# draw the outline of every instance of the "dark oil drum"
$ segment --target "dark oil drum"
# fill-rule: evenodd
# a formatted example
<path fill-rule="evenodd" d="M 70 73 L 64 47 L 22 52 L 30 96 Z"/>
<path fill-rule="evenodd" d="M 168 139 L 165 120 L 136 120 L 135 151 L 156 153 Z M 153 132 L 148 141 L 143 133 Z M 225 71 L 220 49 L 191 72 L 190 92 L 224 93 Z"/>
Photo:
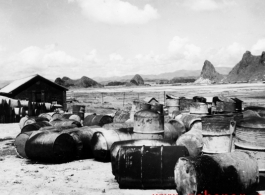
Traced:
<path fill-rule="evenodd" d="M 143 146 L 139 147 L 135 146 L 134 147 L 130 146 L 121 147 L 117 155 L 117 159 L 116 163 L 117 169 L 116 178 L 120 188 L 130 188 L 137 189 L 141 188 L 146 189 L 175 189 L 174 176 L 174 168 L 177 162 L 180 157 L 184 157 L 189 155 L 188 151 L 185 147 L 181 146 L 157 146 L 153 147 L 147 146 Z"/>

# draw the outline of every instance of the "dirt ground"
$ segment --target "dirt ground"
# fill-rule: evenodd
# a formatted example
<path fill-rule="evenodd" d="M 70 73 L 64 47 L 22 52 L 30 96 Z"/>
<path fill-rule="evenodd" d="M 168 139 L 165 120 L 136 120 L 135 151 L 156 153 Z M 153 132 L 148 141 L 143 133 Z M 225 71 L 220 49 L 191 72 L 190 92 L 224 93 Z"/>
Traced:
<path fill-rule="evenodd" d="M 132 195 L 141 194 L 145 195 L 162 194 L 176 194 L 176 190 L 162 190 L 158 189 L 152 190 L 128 190 L 120 189 L 111 172 L 111 163 L 106 163 L 98 162 L 93 159 L 88 159 L 59 164 L 40 164 L 24 159 L 17 157 L 13 143 L 15 137 L 19 134 L 20 130 L 18 123 L 11 124 L 0 124 L 0 195 L 26 195 L 33 194 L 44 195 L 48 194 L 69 195 L 102 194 L 119 195 Z M 123 109 L 124 108 L 129 109 L 133 98 L 138 97 L 137 93 L 140 93 L 140 99 L 147 96 L 162 94 L 160 101 L 163 101 L 163 91 L 167 91 L 171 94 L 182 94 L 183 96 L 202 95 L 209 96 L 216 95 L 220 93 L 232 96 L 236 96 L 244 101 L 246 105 L 265 105 L 265 93 L 264 89 L 265 85 L 259 84 L 254 84 L 250 85 L 231 85 L 227 86 L 223 85 L 219 87 L 213 86 L 176 87 L 138 88 L 124 88 L 83 90 L 75 90 L 76 96 L 80 103 L 87 105 L 86 111 L 100 113 L 114 113 L 117 108 Z M 105 94 L 104 104 L 97 98 L 90 98 L 98 100 L 96 104 L 87 97 L 92 97 L 91 93 L 102 93 L 102 90 Z M 127 97 L 123 107 L 123 91 L 131 92 L 131 96 Z M 116 94 L 112 95 L 114 91 L 121 92 Z M 265 191 L 260 193 L 265 195 Z"/>

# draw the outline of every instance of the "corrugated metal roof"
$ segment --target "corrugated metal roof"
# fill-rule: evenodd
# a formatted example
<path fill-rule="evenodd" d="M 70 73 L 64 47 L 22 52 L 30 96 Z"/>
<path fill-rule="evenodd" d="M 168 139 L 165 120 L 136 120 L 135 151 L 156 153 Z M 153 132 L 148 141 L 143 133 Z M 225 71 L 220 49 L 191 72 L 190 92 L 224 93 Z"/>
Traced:
<path fill-rule="evenodd" d="M 11 92 L 23 84 L 27 82 L 37 76 L 38 75 L 31 75 L 31 76 L 24 78 L 16 80 L 7 85 L 0 90 L 0 93 L 9 93 Z"/>
<path fill-rule="evenodd" d="M 4 87 L 0 90 L 0 93 L 10 93 L 22 85 L 34 78 L 38 76 L 54 84 L 55 85 L 56 85 L 67 90 L 68 90 L 68 89 L 53 82 L 37 74 L 36 74 L 34 75 L 33 75 L 20 79 L 14 81 Z"/>

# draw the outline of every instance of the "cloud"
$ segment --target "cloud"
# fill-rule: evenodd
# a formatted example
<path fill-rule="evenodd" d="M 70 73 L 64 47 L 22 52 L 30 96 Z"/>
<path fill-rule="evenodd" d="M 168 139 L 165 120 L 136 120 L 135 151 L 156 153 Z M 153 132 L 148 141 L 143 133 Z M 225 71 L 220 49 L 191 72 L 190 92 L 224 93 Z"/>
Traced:
<path fill-rule="evenodd" d="M 212 62 L 215 66 L 221 66 L 232 67 L 236 65 L 241 59 L 243 54 L 246 50 L 246 48 L 242 45 L 236 42 L 235 42 L 226 47 L 216 48 L 208 48 L 205 52 L 204 54 L 205 58 Z"/>
<path fill-rule="evenodd" d="M 139 9 L 139 8 L 127 2 L 119 0 L 70 0 L 69 3 L 76 1 L 81 8 L 83 15 L 92 20 L 97 22 L 101 22 L 109 24 L 119 25 L 130 24 L 143 24 L 155 19 L 159 17 L 157 10 L 150 5 L 146 4 L 143 9 Z"/>
<path fill-rule="evenodd" d="M 265 38 L 259 40 L 252 46 L 251 51 L 252 53 L 256 55 L 261 55 L 262 52 L 265 51 Z"/>
<path fill-rule="evenodd" d="M 183 5 L 193 10 L 198 11 L 213 11 L 221 9 L 235 5 L 235 2 L 232 0 L 185 0 Z"/>
<path fill-rule="evenodd" d="M 119 54 L 115 53 L 109 55 L 109 60 L 112 61 L 123 61 L 123 57 Z"/>
<path fill-rule="evenodd" d="M 72 68 L 81 63 L 81 60 L 75 58 L 67 54 L 63 51 L 57 50 L 54 45 L 50 45 L 43 48 L 38 47 L 34 46 L 30 46 L 17 53 L 6 56 L 4 56 L 4 60 L 0 61 L 1 68 L 6 71 L 0 73 L 0 77 L 3 79 L 10 79 L 10 78 L 14 79 L 18 77 L 23 78 L 21 77 L 27 76 L 33 74 L 42 74 L 49 75 L 49 79 L 50 78 L 59 73 L 66 72 L 70 72 Z"/>
<path fill-rule="evenodd" d="M 184 59 L 193 58 L 191 59 L 196 58 L 199 56 L 200 56 L 201 50 L 201 48 L 193 44 L 188 40 L 190 39 L 185 38 L 181 38 L 177 36 L 175 36 L 169 44 L 168 49 L 168 50 L 171 55 L 171 56 L 176 58 L 181 59 L 186 58 Z"/>

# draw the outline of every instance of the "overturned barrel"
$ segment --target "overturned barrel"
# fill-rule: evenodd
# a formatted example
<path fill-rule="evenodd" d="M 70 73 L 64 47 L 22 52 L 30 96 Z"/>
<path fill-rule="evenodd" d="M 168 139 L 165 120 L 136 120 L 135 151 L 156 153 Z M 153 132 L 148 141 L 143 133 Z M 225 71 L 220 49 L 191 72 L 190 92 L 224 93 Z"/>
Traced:
<path fill-rule="evenodd" d="M 189 154 L 186 148 L 182 146 L 153 146 L 155 147 L 145 146 L 140 147 L 138 146 L 130 147 L 122 146 L 117 154 L 116 167 L 117 165 L 116 178 L 120 188 L 130 188 L 137 189 L 141 188 L 146 189 L 175 189 L 174 176 L 174 168 L 176 163 L 180 157 L 188 156 Z"/>
<path fill-rule="evenodd" d="M 89 115 L 85 117 L 83 124 L 83 126 L 95 126 L 93 125 L 101 126 L 101 127 L 106 124 L 111 123 L 113 122 L 113 118 L 111 116 L 105 115 Z"/>
<path fill-rule="evenodd" d="M 62 120 L 67 119 L 75 120 L 76 121 L 81 122 L 81 119 L 79 115 L 75 114 L 67 113 L 63 113 L 65 114 L 61 114 L 59 118 L 60 119 Z"/>
<path fill-rule="evenodd" d="M 43 162 L 56 163 L 67 162 L 73 160 L 75 155 L 75 143 L 72 137 L 68 134 L 64 133 L 60 134 L 56 132 L 43 131 L 40 131 L 32 133 L 28 140 L 27 140 L 25 148 L 25 152 L 28 158 L 35 161 Z"/>
<path fill-rule="evenodd" d="M 17 155 L 22 158 L 28 158 L 25 151 L 25 147 L 26 143 L 30 136 L 34 131 L 28 131 L 26 132 L 20 133 L 15 139 L 15 140 L 14 144 Z"/>
<path fill-rule="evenodd" d="M 198 129 L 202 129 L 201 115 L 190 114 L 186 113 L 183 113 L 177 116 L 176 117 L 177 120 L 181 121 L 184 125 L 186 129 L 186 131 L 188 131 L 192 129 L 193 128 Z"/>
<path fill-rule="evenodd" d="M 34 131 L 41 129 L 39 128 L 46 127 L 50 127 L 52 126 L 49 122 L 45 121 L 41 122 L 38 122 L 29 124 L 24 126 L 21 130 L 22 134 L 23 132 Z"/>
<path fill-rule="evenodd" d="M 179 138 L 179 135 L 180 137 L 183 133 L 183 129 L 181 128 L 175 128 L 177 127 L 173 125 L 175 124 L 173 124 L 169 122 L 170 123 L 165 123 L 164 126 L 164 139 L 176 140 L 175 141 Z"/>
<path fill-rule="evenodd" d="M 122 130 L 107 130 L 99 132 L 95 132 L 91 140 L 91 145 L 93 149 L 93 153 L 96 159 L 102 161 L 110 161 L 110 149 L 113 143 L 119 141 L 131 140 L 136 139 L 134 140 L 145 139 L 163 139 L 163 134 L 147 134 L 133 133 L 132 131 L 128 131 L 128 129 Z"/>
<path fill-rule="evenodd" d="M 80 122 L 70 119 L 66 119 L 60 120 L 62 119 L 58 119 L 51 121 L 50 124 L 55 127 L 66 126 L 76 125 L 76 127 L 80 127 L 82 126 Z"/>
<path fill-rule="evenodd" d="M 163 133 L 164 131 L 164 116 L 157 112 L 152 110 L 143 110 L 136 113 L 135 112 L 134 119 L 134 127 L 133 131 L 136 133 L 148 134 L 149 133 Z"/>
<path fill-rule="evenodd" d="M 46 118 L 42 117 L 30 117 L 26 116 L 21 118 L 19 124 L 21 130 L 24 126 L 25 126 L 29 124 L 40 122 L 44 122 L 44 121 L 48 122 L 50 121 Z"/>
<path fill-rule="evenodd" d="M 51 117 L 50 113 L 43 113 L 38 116 L 44 118 L 45 118 L 49 121 L 52 120 L 52 115 Z"/>
<path fill-rule="evenodd" d="M 112 171 L 113 175 L 115 175 L 116 169 L 116 157 L 118 152 L 121 147 L 126 146 L 163 146 L 168 146 L 175 145 L 175 141 L 171 140 L 157 139 L 159 140 L 156 139 L 152 140 L 132 140 L 122 141 L 114 142 L 111 147 L 110 150 L 111 161 Z"/>
<path fill-rule="evenodd" d="M 213 194 L 230 193 L 236 194 L 240 193 L 249 193 L 254 192 L 258 183 L 259 179 L 258 165 L 255 157 L 248 153 L 242 152 L 234 152 L 230 153 L 227 153 L 211 155 L 205 155 L 197 157 L 183 157 L 179 158 L 174 171 L 176 185 L 176 189 L 179 194 L 185 195 L 196 194 L 206 192 Z"/>
<path fill-rule="evenodd" d="M 202 154 L 203 144 L 203 137 L 202 132 L 201 130 L 193 129 L 183 134 L 177 139 L 176 144 L 176 145 L 180 146 L 184 146 L 188 149 L 190 156 L 194 156 L 192 157 L 198 156 Z"/>

